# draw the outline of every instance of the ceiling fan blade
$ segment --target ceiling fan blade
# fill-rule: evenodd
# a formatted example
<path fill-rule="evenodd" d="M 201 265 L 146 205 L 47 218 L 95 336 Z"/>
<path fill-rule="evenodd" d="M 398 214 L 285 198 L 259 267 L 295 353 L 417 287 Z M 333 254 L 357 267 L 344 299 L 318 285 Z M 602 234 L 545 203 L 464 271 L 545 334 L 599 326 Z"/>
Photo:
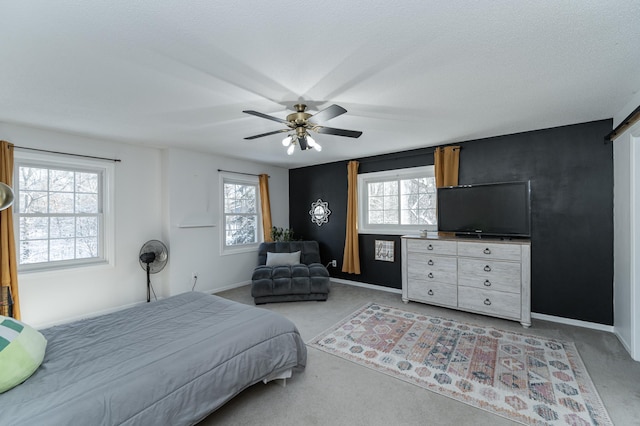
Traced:
<path fill-rule="evenodd" d="M 312 128 L 315 131 L 322 134 L 328 134 L 347 137 L 356 138 L 360 137 L 363 133 L 361 131 L 357 131 L 341 129 L 334 128 L 321 126 L 316 126 Z"/>
<path fill-rule="evenodd" d="M 288 129 L 283 129 L 265 133 L 256 135 L 250 137 L 246 137 L 243 139 L 247 140 L 250 140 L 262 137 L 280 133 L 291 131 L 291 129 L 287 128 Z"/>
<path fill-rule="evenodd" d="M 261 113 L 257 111 L 249 110 L 244 110 L 243 113 L 245 113 L 263 118 L 275 121 L 286 124 L 290 124 L 286 120 L 276 117 Z"/>
<path fill-rule="evenodd" d="M 348 111 L 341 106 L 334 104 L 326 108 L 313 115 L 313 116 L 309 118 L 316 122 L 324 122 L 343 114 Z"/>

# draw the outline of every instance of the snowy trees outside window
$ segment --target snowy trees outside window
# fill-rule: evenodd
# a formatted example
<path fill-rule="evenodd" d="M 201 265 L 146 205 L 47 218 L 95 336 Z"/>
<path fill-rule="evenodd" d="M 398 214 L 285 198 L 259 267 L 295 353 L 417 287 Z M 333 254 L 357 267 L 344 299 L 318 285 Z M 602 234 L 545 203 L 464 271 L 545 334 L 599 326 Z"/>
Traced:
<path fill-rule="evenodd" d="M 16 192 L 16 202 L 14 206 L 14 220 L 18 250 L 18 264 L 21 269 L 42 269 L 91 263 L 105 260 L 104 249 L 104 193 L 105 169 L 98 167 L 83 166 L 76 167 L 71 160 L 68 165 L 54 162 L 29 161 L 17 159 L 15 166 L 14 185 Z"/>
<path fill-rule="evenodd" d="M 399 234 L 426 229 L 431 230 L 437 230 L 437 216 L 436 212 L 437 196 L 433 166 L 420 167 L 359 174 L 358 179 L 358 188 L 359 196 L 358 207 L 359 224 L 358 228 L 360 233 Z"/>
<path fill-rule="evenodd" d="M 225 180 L 223 185 L 224 199 L 224 218 L 225 246 L 229 247 L 255 244 L 259 242 L 258 187 L 257 183 L 251 183 L 228 180 Z"/>

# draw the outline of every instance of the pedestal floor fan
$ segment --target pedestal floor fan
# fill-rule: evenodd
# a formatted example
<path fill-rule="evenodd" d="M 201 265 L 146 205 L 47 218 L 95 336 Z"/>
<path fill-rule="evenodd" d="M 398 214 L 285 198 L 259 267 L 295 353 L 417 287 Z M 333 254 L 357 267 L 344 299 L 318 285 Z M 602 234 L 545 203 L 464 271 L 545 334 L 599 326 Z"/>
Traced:
<path fill-rule="evenodd" d="M 139 259 L 140 264 L 143 269 L 146 270 L 147 276 L 147 302 L 150 302 L 151 291 L 153 291 L 150 279 L 150 274 L 154 274 L 160 272 L 165 266 L 168 260 L 168 250 L 163 242 L 156 240 L 150 240 L 145 243 L 140 250 Z M 153 292 L 156 299 L 155 292 Z"/>

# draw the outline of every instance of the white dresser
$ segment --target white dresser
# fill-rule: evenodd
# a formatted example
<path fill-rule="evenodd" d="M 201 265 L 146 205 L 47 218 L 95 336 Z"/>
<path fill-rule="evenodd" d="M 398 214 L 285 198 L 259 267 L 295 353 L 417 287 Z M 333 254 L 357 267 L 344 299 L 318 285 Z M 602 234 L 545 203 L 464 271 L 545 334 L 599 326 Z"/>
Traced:
<path fill-rule="evenodd" d="M 402 299 L 406 304 L 410 300 L 519 321 L 525 328 L 531 326 L 530 303 L 530 242 L 526 240 L 515 240 L 471 239 L 450 237 L 422 238 L 415 236 L 402 236 Z"/>

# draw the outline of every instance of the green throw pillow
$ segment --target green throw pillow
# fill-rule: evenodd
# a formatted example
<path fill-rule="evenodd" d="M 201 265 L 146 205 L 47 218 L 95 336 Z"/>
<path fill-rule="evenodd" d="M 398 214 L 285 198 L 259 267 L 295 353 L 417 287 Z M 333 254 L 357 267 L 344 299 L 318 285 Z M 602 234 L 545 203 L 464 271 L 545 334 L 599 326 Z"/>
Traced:
<path fill-rule="evenodd" d="M 28 325 L 9 317 L 0 316 L 0 394 L 23 382 L 35 372 L 42 362 L 44 357 L 47 341 L 41 333 Z"/>

